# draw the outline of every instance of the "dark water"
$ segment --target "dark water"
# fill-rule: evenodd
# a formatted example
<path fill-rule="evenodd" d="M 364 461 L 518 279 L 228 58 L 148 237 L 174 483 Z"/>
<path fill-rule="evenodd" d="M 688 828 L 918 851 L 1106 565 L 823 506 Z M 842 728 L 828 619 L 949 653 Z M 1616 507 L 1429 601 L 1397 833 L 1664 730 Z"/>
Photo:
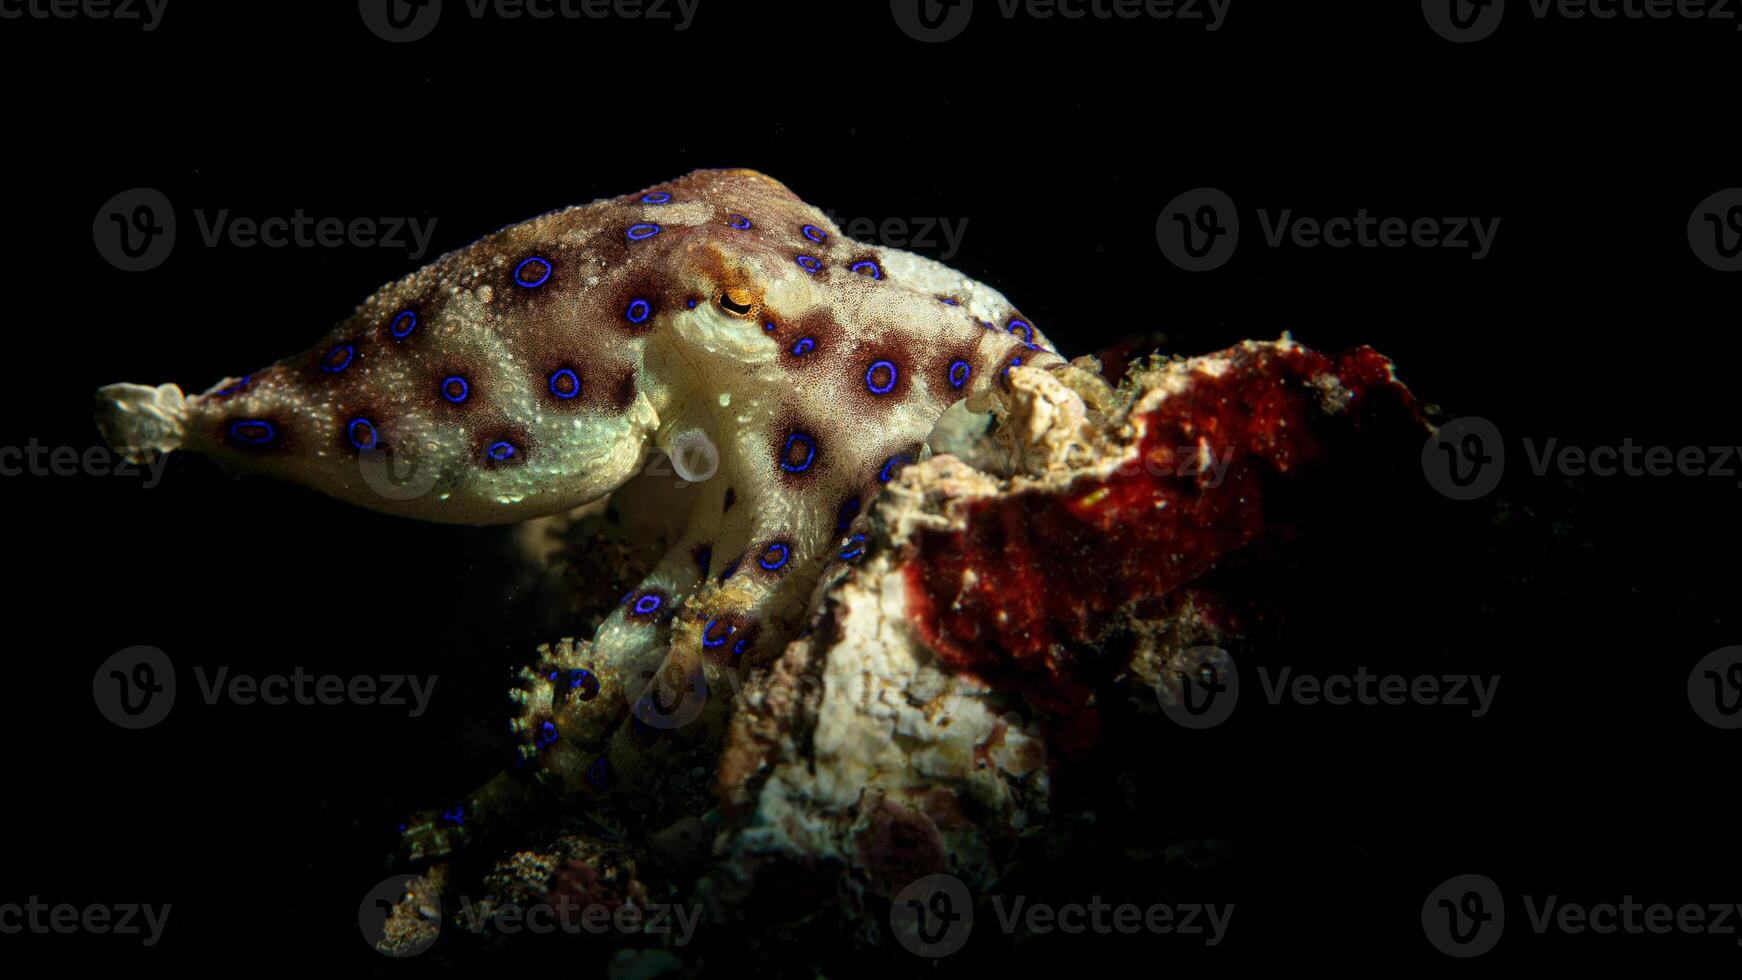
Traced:
<path fill-rule="evenodd" d="M 1286 331 L 1312 347 L 1377 346 L 1423 400 L 1498 424 L 1513 455 L 1500 492 L 1458 506 L 1410 482 L 1359 512 L 1321 514 L 1291 599 L 1290 652 L 1318 667 L 1501 675 L 1496 712 L 1482 721 L 1428 712 L 1281 707 L 1221 738 L 1117 731 L 1105 758 L 1059 777 L 1072 798 L 1096 800 L 1097 826 L 1054 829 L 1076 872 L 1032 887 L 1048 896 L 1207 896 L 1238 903 L 1237 931 L 1215 951 L 1148 937 L 1042 937 L 1018 948 L 994 941 L 940 967 L 1163 969 L 1185 961 L 1444 968 L 1420 932 L 1420 898 L 1452 874 L 1483 872 L 1513 895 L 1709 904 L 1742 900 L 1733 800 L 1737 740 L 1691 714 L 1684 679 L 1699 656 L 1736 641 L 1737 478 L 1533 476 L 1522 445 L 1735 445 L 1736 277 L 1708 269 L 1689 251 L 1688 214 L 1709 193 L 1741 184 L 1731 144 L 1738 33 L 1729 24 L 1538 19 L 1518 3 L 1492 39 L 1455 46 L 1429 32 L 1415 3 L 1373 14 L 1235 4 L 1217 32 L 1166 22 L 1003 20 L 986 0 L 961 39 L 923 46 L 897 30 L 884 3 L 703 3 L 687 32 L 638 21 L 474 21 L 452 10 L 429 40 L 390 46 L 363 29 L 352 4 L 171 6 L 155 32 L 91 20 L 0 20 L 0 76 L 7 82 L 11 383 L 2 389 L 0 446 L 91 447 L 90 390 L 105 382 L 177 380 L 192 390 L 304 347 L 378 284 L 419 265 L 401 249 L 204 247 L 192 211 L 434 218 L 432 256 L 514 220 L 714 165 L 760 168 L 845 223 L 895 219 L 897 235 L 1004 291 L 1069 354 L 1158 331 L 1172 352 L 1198 353 Z M 0 959 L 393 972 L 356 934 L 357 899 L 390 868 L 391 827 L 405 812 L 465 793 L 508 752 L 502 689 L 534 644 L 564 630 L 505 555 L 508 530 L 425 526 L 360 512 L 287 486 L 229 481 L 203 460 L 175 458 L 154 488 L 135 477 L 15 476 L 0 481 L 12 530 L 9 669 L 0 714 L 9 772 L 0 902 L 172 903 L 156 948 L 116 936 L 0 934 Z M 147 732 L 121 732 L 92 709 L 91 673 L 107 655 L 138 643 L 165 649 L 178 664 L 262 672 L 439 674 L 440 694 L 420 718 L 386 708 L 195 705 Z M 1260 212 L 1328 216 L 1500 217 L 1492 250 L 1266 247 Z M 1503 946 L 1480 961 L 1734 962 L 1734 936 L 1532 936 L 1516 903 Z M 160 269 L 123 274 L 93 250 L 91 218 L 113 194 L 140 185 L 164 191 L 182 215 L 181 245 Z M 1219 187 L 1241 207 L 1242 245 L 1227 267 L 1193 275 L 1169 265 L 1156 244 L 1157 215 L 1177 193 Z M 1131 872 L 1129 842 L 1172 841 L 1215 857 L 1162 882 Z M 428 960 L 496 969 L 522 958 L 596 970 L 603 953 L 533 945 Z"/>

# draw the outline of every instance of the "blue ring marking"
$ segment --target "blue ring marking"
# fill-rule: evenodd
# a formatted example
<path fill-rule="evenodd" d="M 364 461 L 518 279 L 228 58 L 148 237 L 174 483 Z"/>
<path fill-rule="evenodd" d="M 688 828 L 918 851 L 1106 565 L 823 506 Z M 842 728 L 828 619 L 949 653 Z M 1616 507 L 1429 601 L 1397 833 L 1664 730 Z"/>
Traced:
<path fill-rule="evenodd" d="M 693 297 L 687 300 L 686 307 L 688 309 L 694 309 L 698 304 L 698 300 Z"/>
<path fill-rule="evenodd" d="M 403 339 L 415 329 L 418 323 L 418 316 L 414 310 L 406 309 L 396 315 L 390 324 L 390 334 L 396 339 Z"/>
<path fill-rule="evenodd" d="M 809 337 L 805 337 L 800 339 L 796 342 L 791 350 L 792 355 L 801 357 L 810 352 L 814 349 L 816 345 L 814 339 Z"/>
<path fill-rule="evenodd" d="M 360 451 L 374 449 L 377 443 L 377 433 L 375 427 L 371 421 L 364 417 L 356 417 L 349 421 L 346 428 L 347 438 L 353 446 Z M 366 438 L 359 438 L 358 431 L 359 427 L 365 430 Z"/>
<path fill-rule="evenodd" d="M 663 604 L 663 599 L 659 594 L 648 593 L 640 597 L 633 606 L 633 611 L 638 615 L 646 616 L 657 612 Z"/>
<path fill-rule="evenodd" d="M 841 560 L 852 561 L 864 555 L 865 551 L 863 544 L 866 537 L 862 534 L 855 534 L 848 539 L 848 547 L 842 550 L 838 556 Z"/>
<path fill-rule="evenodd" d="M 949 385 L 954 389 L 961 389 L 972 375 L 972 366 L 965 360 L 958 359 L 950 365 L 947 376 Z"/>
<path fill-rule="evenodd" d="M 893 390 L 899 378 L 899 370 L 893 362 L 886 360 L 879 360 L 872 363 L 867 369 L 865 376 L 865 383 L 868 390 L 875 395 L 884 395 Z M 887 368 L 889 375 L 887 383 L 879 387 L 873 380 L 873 374 L 880 368 Z"/>
<path fill-rule="evenodd" d="M 753 227 L 749 219 L 740 214 L 730 214 L 728 220 L 730 227 L 740 230 L 747 230 Z"/>
<path fill-rule="evenodd" d="M 957 299 L 945 296 L 941 296 L 937 298 L 945 305 L 952 306 L 958 306 L 959 302 Z"/>
<path fill-rule="evenodd" d="M 704 546 L 695 554 L 695 559 L 700 571 L 700 574 L 705 578 L 711 565 L 712 550 L 711 546 Z"/>
<path fill-rule="evenodd" d="M 990 321 L 980 320 L 982 321 L 978 321 L 983 328 L 994 331 L 998 328 Z"/>
<path fill-rule="evenodd" d="M 493 461 L 501 462 L 513 459 L 519 452 L 512 443 L 505 440 L 498 440 L 490 445 L 487 450 L 487 457 Z"/>
<path fill-rule="evenodd" d="M 879 265 L 873 260 L 858 260 L 850 266 L 851 271 L 862 275 L 866 275 L 875 280 L 880 280 L 882 276 L 882 271 Z"/>
<path fill-rule="evenodd" d="M 861 507 L 861 502 L 857 497 L 844 500 L 838 512 L 836 526 L 837 532 L 843 533 L 850 527 L 852 522 L 859 512 Z"/>
<path fill-rule="evenodd" d="M 895 467 L 899 464 L 904 465 L 913 463 L 913 459 L 905 454 L 898 454 L 887 459 L 878 473 L 878 482 L 887 483 L 893 478 Z"/>
<path fill-rule="evenodd" d="M 1012 318 L 1007 327 L 1007 332 L 1014 334 L 1020 330 L 1023 334 L 1024 342 L 1032 348 L 1034 327 L 1026 321 L 1016 318 Z"/>
<path fill-rule="evenodd" d="M 558 732 L 556 726 L 548 720 L 541 724 L 537 738 L 538 745 L 542 748 L 550 748 L 558 739 Z"/>
<path fill-rule="evenodd" d="M 736 571 L 741 563 L 741 559 L 736 559 L 726 567 L 722 572 L 720 576 L 720 581 L 724 581 L 730 578 Z"/>
<path fill-rule="evenodd" d="M 809 273 L 814 274 L 820 271 L 822 264 L 819 260 L 814 257 L 807 255 L 800 255 L 796 257 L 797 263 Z"/>
<path fill-rule="evenodd" d="M 773 321 L 764 322 L 764 330 L 771 333 L 777 331 L 777 326 Z"/>
<path fill-rule="evenodd" d="M 232 422 L 228 429 L 230 437 L 239 442 L 250 445 L 264 445 L 272 442 L 276 437 L 276 431 L 272 423 L 264 419 L 244 419 Z M 244 430 L 248 429 L 260 430 L 250 434 Z"/>
<path fill-rule="evenodd" d="M 654 205 L 669 203 L 672 199 L 672 194 L 665 192 L 653 192 L 646 195 L 641 199 L 642 203 Z"/>
<path fill-rule="evenodd" d="M 322 370 L 328 373 L 340 373 L 350 366 L 355 356 L 355 349 L 353 345 L 347 344 L 341 344 L 332 348 L 323 359 Z M 335 358 L 339 360 L 335 364 Z"/>
<path fill-rule="evenodd" d="M 788 473 L 804 473 L 813 465 L 816 455 L 816 447 L 813 437 L 801 432 L 793 432 L 786 437 L 780 460 L 780 467 Z M 793 449 L 797 446 L 804 446 L 805 452 L 802 462 L 793 463 Z"/>
<path fill-rule="evenodd" d="M 553 669 L 547 676 L 548 681 L 554 684 L 559 677 L 560 671 Z"/>
<path fill-rule="evenodd" d="M 251 380 L 251 375 L 243 378 L 227 386 L 212 393 L 212 397 L 227 397 L 236 394 L 248 386 Z"/>
<path fill-rule="evenodd" d="M 748 638 L 744 638 L 735 642 L 732 649 L 733 656 L 741 656 L 747 648 Z"/>
<path fill-rule="evenodd" d="M 727 623 L 724 631 L 719 634 L 717 638 L 710 639 L 715 627 L 719 625 L 718 620 L 709 620 L 702 633 L 702 645 L 707 648 L 722 647 L 727 639 L 737 628 Z"/>
<path fill-rule="evenodd" d="M 630 302 L 625 312 L 626 319 L 631 323 L 638 325 L 644 323 L 651 314 L 651 305 L 646 299 L 636 298 Z"/>
<path fill-rule="evenodd" d="M 570 691 L 581 689 L 580 700 L 590 700 L 599 693 L 600 685 L 597 679 L 590 670 L 583 668 L 577 668 L 569 671 L 568 682 L 568 687 Z"/>
<path fill-rule="evenodd" d="M 639 241 L 644 240 L 660 233 L 662 229 L 657 223 L 640 223 L 627 228 L 626 235 L 630 241 Z"/>
<path fill-rule="evenodd" d="M 827 235 L 814 225 L 806 224 L 801 227 L 801 231 L 805 238 L 815 243 L 822 243 L 826 240 Z"/>
<path fill-rule="evenodd" d="M 463 805 L 456 805 L 443 812 L 442 819 L 452 824 L 463 825 L 465 821 L 466 817 L 465 809 Z"/>
<path fill-rule="evenodd" d="M 550 261 L 538 256 L 529 256 L 518 263 L 512 275 L 516 283 L 525 288 L 536 288 L 543 285 L 550 277 L 552 273 L 552 267 Z M 539 269 L 535 279 L 528 279 L 523 274 L 529 265 L 537 262 Z"/>
<path fill-rule="evenodd" d="M 1016 366 L 1021 366 L 1023 362 L 1019 356 L 1011 359 L 1011 363 L 1006 366 L 1001 374 L 1001 380 L 1007 383 L 1008 379 L 1009 371 Z"/>
<path fill-rule="evenodd" d="M 463 376 L 454 375 L 444 378 L 440 386 L 440 392 L 445 399 L 456 404 L 465 402 L 469 396 L 469 384 Z M 449 390 L 456 381 L 460 387 L 457 393 Z"/>
<path fill-rule="evenodd" d="M 553 373 L 548 381 L 549 389 L 554 396 L 563 399 L 571 399 L 579 395 L 581 389 L 580 380 L 576 372 L 571 369 L 563 368 Z M 569 390 L 565 392 L 559 385 L 559 381 L 566 382 L 566 386 Z"/>
<path fill-rule="evenodd" d="M 603 792 L 611 786 L 611 778 L 609 766 L 604 756 L 600 756 L 587 770 L 586 777 L 588 782 L 594 789 Z"/>
<path fill-rule="evenodd" d="M 785 543 L 776 541 L 770 544 L 765 551 L 764 556 L 758 559 L 758 563 L 765 571 L 777 571 L 786 565 L 790 556 L 790 550 Z M 779 554 L 777 559 L 770 558 L 777 553 Z"/>

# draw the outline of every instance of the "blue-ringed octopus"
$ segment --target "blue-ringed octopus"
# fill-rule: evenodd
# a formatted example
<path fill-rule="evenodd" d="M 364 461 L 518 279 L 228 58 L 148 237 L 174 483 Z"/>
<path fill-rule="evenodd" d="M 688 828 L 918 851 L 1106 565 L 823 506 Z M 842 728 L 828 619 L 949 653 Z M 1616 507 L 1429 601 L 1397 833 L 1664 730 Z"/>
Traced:
<path fill-rule="evenodd" d="M 379 289 L 311 349 L 187 398 L 177 386 L 106 385 L 97 394 L 97 423 L 111 444 L 137 458 L 174 450 L 201 451 L 231 469 L 285 478 L 369 509 L 434 521 L 495 525 L 568 512 L 622 488 L 661 452 L 690 487 L 680 494 L 619 502 L 677 523 L 668 552 L 602 623 L 591 640 L 546 646 L 512 692 L 521 761 L 573 793 L 599 793 L 643 753 L 631 730 L 699 722 L 699 730 L 719 731 L 729 697 L 686 698 L 686 691 L 733 692 L 726 673 L 768 662 L 805 623 L 825 585 L 862 555 L 868 502 L 902 465 L 916 460 L 944 410 L 970 397 L 994 406 L 1011 367 L 1064 364 L 1042 332 L 998 292 L 924 256 L 853 241 L 779 182 L 749 170 L 703 170 L 635 193 L 549 213 L 503 229 Z M 406 829 L 415 856 L 448 853 L 495 804 L 483 790 L 468 805 L 419 819 Z"/>

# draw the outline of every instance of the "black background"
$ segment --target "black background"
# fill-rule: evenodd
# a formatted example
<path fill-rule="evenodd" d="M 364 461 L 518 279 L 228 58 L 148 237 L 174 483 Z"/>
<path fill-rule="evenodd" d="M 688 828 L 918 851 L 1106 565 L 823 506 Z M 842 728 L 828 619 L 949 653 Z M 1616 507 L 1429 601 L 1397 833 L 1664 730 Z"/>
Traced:
<path fill-rule="evenodd" d="M 1424 401 L 1497 423 L 1513 456 L 1501 494 L 1464 506 L 1418 491 L 1378 526 L 1328 544 L 1341 579 L 1315 581 L 1303 656 L 1350 669 L 1500 673 L 1499 701 L 1487 720 L 1431 709 L 1275 709 L 1220 743 L 1207 734 L 1113 745 L 1120 763 L 1165 773 L 1170 792 L 1125 822 L 1234 841 L 1235 858 L 1200 883 L 1155 882 L 1155 893 L 1190 901 L 1192 886 L 1238 903 L 1233 935 L 1207 954 L 1163 938 L 1050 937 L 1016 950 L 993 935 L 942 966 L 1097 964 L 1106 952 L 1147 971 L 1179 959 L 1451 968 L 1420 936 L 1421 898 L 1447 876 L 1478 870 L 1508 892 L 1585 901 L 1734 902 L 1742 898 L 1733 788 L 1737 739 L 1697 721 L 1683 694 L 1688 668 L 1708 651 L 1737 641 L 1735 478 L 1561 479 L 1530 474 L 1519 440 L 1688 446 L 1735 444 L 1736 277 L 1709 270 L 1691 253 L 1684 228 L 1699 200 L 1742 181 L 1734 160 L 1735 22 L 1537 21 L 1517 2 L 1493 38 L 1456 46 L 1432 34 L 1414 2 L 1352 7 L 1236 1 L 1219 32 L 1175 21 L 1003 21 L 986 1 L 961 39 L 923 46 L 897 30 L 886 4 L 703 1 L 690 31 L 641 21 L 474 21 L 451 10 L 429 40 L 390 46 L 366 31 L 353 4 L 171 4 L 158 31 L 84 20 L 0 21 L 0 72 L 6 95 L 8 384 L 0 389 L 0 445 L 92 446 L 91 390 L 107 381 L 176 381 L 192 392 L 308 345 L 372 289 L 421 263 L 391 249 L 205 247 L 192 212 L 434 217 L 436 253 L 543 210 L 636 189 L 703 166 L 759 168 L 838 217 L 968 220 L 956 266 L 1006 292 L 1070 355 L 1151 331 L 1186 355 L 1287 332 L 1316 349 L 1375 345 Z M 407 811 L 462 795 L 505 758 L 506 677 L 537 642 L 577 627 L 554 619 L 504 553 L 508 529 L 431 526 L 355 511 L 294 487 L 227 479 L 205 460 L 175 457 L 157 488 L 129 478 L 8 476 L 10 654 L 0 709 L 7 772 L 0 901 L 173 903 L 164 943 L 146 951 L 123 937 L 0 936 L 0 957 L 398 972 L 357 938 L 356 903 L 390 865 L 391 826 Z M 425 717 L 380 708 L 199 705 L 189 667 L 226 665 L 251 672 L 438 672 L 442 687 Z M 1263 248 L 1255 208 L 1328 216 L 1501 217 L 1494 251 Z M 183 698 L 168 722 L 140 734 L 113 728 L 88 698 L 94 665 L 135 643 L 162 647 L 182 669 Z M 1156 216 L 1178 192 L 1218 186 L 1241 205 L 1246 237 L 1231 264 L 1208 274 L 1175 270 L 1156 247 Z M 1496 959 L 1735 963 L 1734 937 L 1537 937 L 1516 905 Z M 176 251 L 160 269 L 128 275 L 105 264 L 92 245 L 92 217 L 114 193 L 143 185 L 167 193 L 182 225 Z M 1149 902 L 1141 887 L 1087 859 L 1082 886 Z"/>

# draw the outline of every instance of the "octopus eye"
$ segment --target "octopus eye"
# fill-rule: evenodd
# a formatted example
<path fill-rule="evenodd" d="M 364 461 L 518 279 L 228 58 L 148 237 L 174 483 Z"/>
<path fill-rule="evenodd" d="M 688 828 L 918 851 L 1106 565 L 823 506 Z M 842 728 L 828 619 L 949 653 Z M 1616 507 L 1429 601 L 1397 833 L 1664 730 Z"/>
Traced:
<path fill-rule="evenodd" d="M 747 317 L 754 311 L 754 299 L 748 290 L 740 288 L 730 288 L 722 291 L 719 300 L 720 306 L 732 315 Z"/>

